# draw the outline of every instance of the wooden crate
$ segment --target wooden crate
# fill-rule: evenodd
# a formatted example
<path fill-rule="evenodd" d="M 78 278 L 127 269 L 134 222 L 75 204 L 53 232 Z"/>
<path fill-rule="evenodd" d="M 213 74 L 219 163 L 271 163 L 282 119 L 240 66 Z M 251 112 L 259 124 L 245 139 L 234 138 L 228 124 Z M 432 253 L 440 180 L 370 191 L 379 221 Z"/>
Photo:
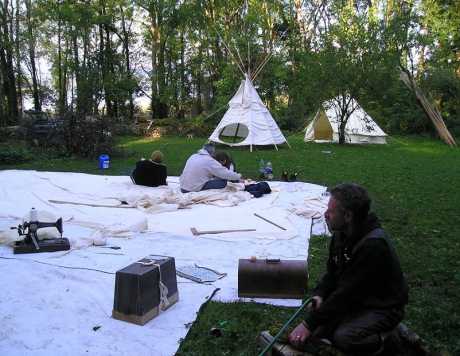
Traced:
<path fill-rule="evenodd" d="M 113 318 L 141 325 L 143 325 L 158 315 L 161 311 L 160 298 L 160 279 L 167 288 L 167 298 L 169 305 L 164 310 L 178 301 L 179 297 L 178 294 L 175 263 L 174 258 L 170 257 L 146 257 L 116 272 L 114 300 L 114 305 L 112 315 Z"/>

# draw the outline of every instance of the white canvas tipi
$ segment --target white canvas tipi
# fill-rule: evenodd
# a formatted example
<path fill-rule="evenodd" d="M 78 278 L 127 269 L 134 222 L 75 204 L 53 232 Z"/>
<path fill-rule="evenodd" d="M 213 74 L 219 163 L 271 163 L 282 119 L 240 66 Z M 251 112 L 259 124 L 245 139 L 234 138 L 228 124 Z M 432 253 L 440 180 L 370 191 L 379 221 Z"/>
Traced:
<path fill-rule="evenodd" d="M 345 143 L 362 144 L 366 143 L 373 144 L 386 144 L 386 134 L 352 97 L 349 107 L 353 110 L 349 118 L 345 127 Z M 310 141 L 321 142 L 339 142 L 340 109 L 337 100 L 331 100 L 324 103 L 306 129 L 304 140 L 306 142 Z"/>
<path fill-rule="evenodd" d="M 229 107 L 222 119 L 209 138 L 209 141 L 215 142 L 231 146 L 249 146 L 252 152 L 252 145 L 275 145 L 287 143 L 287 141 L 267 108 L 262 101 L 252 83 L 248 75 L 246 75 L 237 92 L 229 102 Z"/>

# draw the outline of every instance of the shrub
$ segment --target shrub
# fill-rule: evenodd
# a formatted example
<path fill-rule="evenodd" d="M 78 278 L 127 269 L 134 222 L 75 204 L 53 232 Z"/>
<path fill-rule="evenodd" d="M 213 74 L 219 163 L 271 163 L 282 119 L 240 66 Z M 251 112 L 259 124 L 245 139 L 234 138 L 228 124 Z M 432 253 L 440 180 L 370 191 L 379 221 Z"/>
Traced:
<path fill-rule="evenodd" d="M 197 116 L 197 117 L 185 119 L 175 119 L 171 118 L 165 119 L 159 119 L 154 121 L 154 124 L 147 133 L 148 136 L 153 136 L 157 137 L 162 136 L 176 136 L 185 137 L 189 136 L 198 137 L 207 137 L 211 133 L 215 126 L 208 122 L 201 116 Z"/>
<path fill-rule="evenodd" d="M 0 145 L 0 164 L 16 164 L 32 160 L 32 156 L 28 150 L 22 147 L 13 147 L 9 145 Z"/>
<path fill-rule="evenodd" d="M 79 117 L 74 113 L 72 112 L 65 115 L 62 135 L 63 141 L 61 144 L 65 149 L 68 154 L 86 158 L 92 158 L 97 157 L 101 152 L 110 154 L 113 152 L 114 144 L 112 133 L 112 124 L 109 118 L 103 117 Z"/>
<path fill-rule="evenodd" d="M 193 118 L 181 121 L 180 130 L 180 136 L 186 136 L 191 135 L 195 137 L 205 137 L 209 135 L 213 130 L 215 126 L 211 126 L 209 122 L 207 122 L 203 116 L 198 116 Z"/>
<path fill-rule="evenodd" d="M 26 138 L 28 144 L 35 148 L 41 149 L 45 149 L 48 153 L 53 152 L 61 156 L 69 156 L 73 155 L 84 158 L 92 158 L 96 157 L 101 153 L 112 153 L 114 144 L 112 134 L 113 125 L 108 117 L 81 117 L 73 112 L 69 112 L 64 115 L 63 120 L 59 120 L 59 124 L 51 128 L 47 129 L 45 133 L 37 135 L 30 135 L 34 130 L 28 130 L 29 134 Z"/>

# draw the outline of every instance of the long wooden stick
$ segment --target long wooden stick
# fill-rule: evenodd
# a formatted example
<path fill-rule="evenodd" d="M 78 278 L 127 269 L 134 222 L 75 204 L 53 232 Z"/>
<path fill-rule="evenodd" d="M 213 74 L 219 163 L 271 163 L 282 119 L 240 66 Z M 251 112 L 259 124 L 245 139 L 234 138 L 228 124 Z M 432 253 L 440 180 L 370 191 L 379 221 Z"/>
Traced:
<path fill-rule="evenodd" d="M 269 53 L 263 63 L 262 62 L 258 69 L 255 73 L 252 78 L 252 81 L 254 81 L 257 77 L 268 62 L 272 55 L 272 53 Z"/>
<path fill-rule="evenodd" d="M 129 205 L 120 203 L 119 205 L 99 204 L 84 203 L 78 202 L 67 201 L 55 200 L 47 200 L 51 203 L 60 204 L 77 205 L 94 207 L 98 207 L 117 208 L 136 208 L 133 206 Z"/>
<path fill-rule="evenodd" d="M 204 231 L 200 231 L 193 227 L 191 229 L 192 234 L 196 236 L 206 234 L 215 234 L 224 233 L 239 232 L 243 232 L 256 231 L 256 229 L 241 229 L 223 230 L 216 230 Z"/>
<path fill-rule="evenodd" d="M 266 218 L 261 216 L 256 213 L 254 213 L 255 216 L 275 226 L 285 231 L 287 230 L 287 229 L 273 222 Z"/>
<path fill-rule="evenodd" d="M 447 127 L 443 119 L 439 110 L 435 106 L 431 104 L 422 91 L 416 84 L 412 77 L 410 76 L 408 71 L 401 66 L 400 69 L 400 78 L 407 87 L 415 94 L 417 101 L 434 125 L 439 135 L 443 141 L 451 147 L 456 146 L 456 142 Z"/>

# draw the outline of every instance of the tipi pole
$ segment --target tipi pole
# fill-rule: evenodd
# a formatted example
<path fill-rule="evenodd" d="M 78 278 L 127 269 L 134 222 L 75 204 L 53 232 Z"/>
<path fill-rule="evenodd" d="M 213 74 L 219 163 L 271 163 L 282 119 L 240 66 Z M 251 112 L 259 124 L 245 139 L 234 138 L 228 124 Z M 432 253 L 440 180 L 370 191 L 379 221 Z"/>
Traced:
<path fill-rule="evenodd" d="M 219 112 L 229 104 L 226 104 L 224 105 L 215 111 L 204 118 L 204 120 L 206 120 L 212 116 Z"/>
<path fill-rule="evenodd" d="M 217 29 L 216 27 L 215 30 L 219 37 L 223 43 L 225 47 L 230 54 L 233 59 L 237 65 L 244 77 L 245 73 L 242 66 L 240 66 L 240 64 L 237 59 L 227 45 L 225 41 Z"/>
<path fill-rule="evenodd" d="M 256 68 L 254 72 L 255 73 L 253 74 L 258 73 L 259 70 L 261 66 L 265 61 L 270 54 L 269 52 L 262 60 Z"/>
<path fill-rule="evenodd" d="M 235 143 L 237 135 L 238 135 L 239 127 L 240 127 L 240 123 L 237 123 L 237 125 L 233 139 L 233 143 Z"/>
<path fill-rule="evenodd" d="M 246 26 L 246 35 L 248 52 L 247 65 L 247 70 L 249 78 L 251 77 L 250 73 L 251 71 L 250 66 L 251 68 L 250 61 L 250 44 L 247 34 L 248 36 L 248 27 L 249 29 L 248 23 L 248 19 L 249 7 L 248 0 L 245 0 L 244 4 L 245 8 Z"/>
<path fill-rule="evenodd" d="M 256 80 L 254 79 L 259 75 L 261 71 L 265 66 L 271 57 L 272 55 L 272 53 L 269 53 L 265 59 L 261 64 L 256 72 L 253 77 L 252 80 Z"/>
<path fill-rule="evenodd" d="M 249 77 L 251 77 L 250 60 L 250 45 L 248 40 L 247 44 L 248 48 L 248 64 L 247 69 L 248 67 L 248 73 Z"/>
<path fill-rule="evenodd" d="M 441 114 L 437 108 L 430 103 L 424 94 L 421 90 L 417 85 L 406 69 L 400 66 L 400 78 L 403 82 L 415 95 L 417 101 L 434 125 L 439 135 L 443 141 L 451 147 L 456 146 L 456 142 L 451 134 L 442 118 Z"/>
<path fill-rule="evenodd" d="M 270 53 L 268 53 L 264 60 L 263 60 L 257 68 L 253 77 L 252 76 L 252 80 L 256 80 L 255 79 L 258 75 L 260 72 L 264 67 L 273 54 L 271 51 Z M 280 37 L 283 37 L 287 32 L 287 30 L 285 30 L 281 35 Z"/>
<path fill-rule="evenodd" d="M 241 66 L 244 70 L 244 64 L 238 49 L 238 47 L 235 47 L 236 52 L 240 61 Z"/>

